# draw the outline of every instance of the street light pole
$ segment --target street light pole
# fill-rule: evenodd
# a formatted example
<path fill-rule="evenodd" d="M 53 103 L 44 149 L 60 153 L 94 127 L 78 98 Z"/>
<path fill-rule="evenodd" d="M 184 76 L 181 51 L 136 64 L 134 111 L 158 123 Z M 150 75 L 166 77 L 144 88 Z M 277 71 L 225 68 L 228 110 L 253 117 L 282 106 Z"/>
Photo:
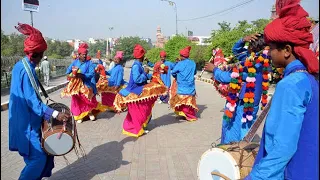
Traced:
<path fill-rule="evenodd" d="M 169 5 L 173 6 L 174 4 L 174 7 L 176 15 L 176 35 L 178 35 L 178 25 L 177 16 L 178 18 L 177 13 L 177 7 L 175 2 L 168 0 L 160 0 L 162 1 L 166 1 L 170 4 Z"/>

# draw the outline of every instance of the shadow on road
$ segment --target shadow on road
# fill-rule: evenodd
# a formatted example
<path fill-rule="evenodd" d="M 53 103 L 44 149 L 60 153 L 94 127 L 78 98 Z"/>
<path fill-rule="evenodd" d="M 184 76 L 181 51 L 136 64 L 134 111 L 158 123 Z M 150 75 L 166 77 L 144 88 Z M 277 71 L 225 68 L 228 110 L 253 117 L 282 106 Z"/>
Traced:
<path fill-rule="evenodd" d="M 199 109 L 199 111 L 197 113 L 198 118 L 202 118 L 201 117 L 202 112 L 208 107 L 205 105 L 197 105 Z"/>
<path fill-rule="evenodd" d="M 122 165 L 126 165 L 130 164 L 130 162 L 123 160 L 122 151 L 124 148 L 124 144 L 131 141 L 135 141 L 137 139 L 132 137 L 127 137 L 120 141 L 121 142 L 113 141 L 109 142 L 105 144 L 95 147 L 87 154 L 85 160 L 83 157 L 77 160 L 73 163 L 62 169 L 54 173 L 50 178 L 50 180 L 67 179 L 75 179 L 71 176 L 76 174 L 78 178 L 81 173 L 81 179 L 92 179 L 95 175 L 105 173 L 116 170 Z"/>
<path fill-rule="evenodd" d="M 148 129 L 151 130 L 155 129 L 155 128 L 168 125 L 177 123 L 181 123 L 183 121 L 178 121 L 180 120 L 176 119 L 175 113 L 168 113 L 170 114 L 166 114 L 160 117 L 159 117 L 156 119 L 151 120 L 151 121 L 148 125 Z"/>

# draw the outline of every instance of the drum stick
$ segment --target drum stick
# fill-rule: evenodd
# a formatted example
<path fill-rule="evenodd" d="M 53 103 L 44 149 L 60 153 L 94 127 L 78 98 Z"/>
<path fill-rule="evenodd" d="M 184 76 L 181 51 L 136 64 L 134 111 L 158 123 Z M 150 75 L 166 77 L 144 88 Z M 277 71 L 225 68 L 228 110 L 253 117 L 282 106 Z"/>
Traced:
<path fill-rule="evenodd" d="M 226 180 L 231 180 L 231 179 L 224 175 L 218 172 L 211 172 L 211 176 L 212 175 L 218 176 Z"/>
<path fill-rule="evenodd" d="M 203 68 L 199 76 L 198 76 L 200 79 L 205 70 L 205 68 Z M 210 63 L 213 59 L 213 57 L 212 55 L 208 62 Z"/>

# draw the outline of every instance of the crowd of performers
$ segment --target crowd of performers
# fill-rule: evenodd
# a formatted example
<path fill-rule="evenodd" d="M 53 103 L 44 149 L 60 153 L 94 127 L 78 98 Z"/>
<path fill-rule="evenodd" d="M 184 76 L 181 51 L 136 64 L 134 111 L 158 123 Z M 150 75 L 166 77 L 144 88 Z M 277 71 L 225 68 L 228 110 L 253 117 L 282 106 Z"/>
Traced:
<path fill-rule="evenodd" d="M 288 1 L 277 0 L 276 9 L 279 17 L 267 25 L 263 34 L 254 34 L 245 37 L 236 42 L 232 50 L 234 54 L 240 63 L 229 65 L 221 49 L 214 49 L 213 54 L 213 62 L 207 63 L 204 69 L 212 73 L 215 87 L 226 100 L 222 122 L 221 144 L 241 141 L 256 120 L 259 107 L 264 108 L 268 102 L 269 74 L 271 70 L 271 62 L 275 67 L 283 69 L 283 77 L 277 84 L 265 124 L 258 154 L 252 172 L 244 179 L 319 179 L 319 85 L 319 74 L 318 45 L 314 45 L 314 38 L 310 31 L 311 24 L 307 19 L 308 14 L 296 0 Z M 114 58 L 114 67 L 106 71 L 98 55 L 98 60 L 92 60 L 88 55 L 88 44 L 81 44 L 77 54 L 67 70 L 68 86 L 62 91 L 61 96 L 71 96 L 71 113 L 79 124 L 86 118 L 94 121 L 98 113 L 108 110 L 119 112 L 128 111 L 123 123 L 123 133 L 129 136 L 138 137 L 148 132 L 147 126 L 152 117 L 152 108 L 159 97 L 161 103 L 168 103 L 175 113 L 189 121 L 197 121 L 196 91 L 195 86 L 196 63 L 189 58 L 191 46 L 180 50 L 180 58 L 174 63 L 166 60 L 166 52 L 162 51 L 159 55 L 161 60 L 154 64 L 146 62 L 154 68 L 153 75 L 149 74 L 149 68 L 143 68 L 145 51 L 141 45 L 136 45 L 133 50 L 134 62 L 131 69 L 129 83 L 123 80 L 124 70 L 120 62 L 123 58 L 123 52 L 118 51 Z M 26 24 L 20 24 L 16 28 L 27 37 L 24 43 L 24 51 L 27 55 L 15 65 L 13 69 L 10 95 L 9 114 L 9 150 L 18 152 L 23 157 L 26 164 L 20 175 L 19 179 L 40 179 L 44 177 L 50 177 L 53 166 L 53 156 L 49 156 L 42 150 L 40 142 L 41 136 L 41 124 L 43 120 L 48 120 L 52 117 L 60 121 L 68 119 L 69 115 L 50 108 L 42 102 L 39 92 L 39 82 L 35 72 L 35 68 L 42 58 L 47 45 L 40 31 Z M 101 102 L 97 101 L 96 95 L 101 94 Z M 244 48 L 245 43 L 249 43 L 248 48 Z"/>
<path fill-rule="evenodd" d="M 142 46 L 138 44 L 134 47 L 133 54 L 135 59 L 131 69 L 129 82 L 123 81 L 124 69 L 120 62 L 123 58 L 123 51 L 118 51 L 113 59 L 114 65 L 112 69 L 106 70 L 98 56 L 100 56 L 99 51 L 97 54 L 98 60 L 93 60 L 87 55 L 88 51 L 88 45 L 84 43 L 79 46 L 78 55 L 68 68 L 66 72 L 69 82 L 65 89 L 61 93 L 61 97 L 71 97 L 71 110 L 77 123 L 81 123 L 86 119 L 95 120 L 98 113 L 109 110 L 117 113 L 127 111 L 127 115 L 123 123 L 123 133 L 129 136 L 138 137 L 149 132 L 147 126 L 152 117 L 152 108 L 159 97 L 159 102 L 169 103 L 175 113 L 188 121 L 193 121 L 197 120 L 196 113 L 198 110 L 195 97 L 195 83 L 196 65 L 194 61 L 189 59 L 191 47 L 189 46 L 181 50 L 179 60 L 174 63 L 167 60 L 165 51 L 161 51 L 159 55 L 160 60 L 154 64 L 147 62 L 148 66 L 153 67 L 153 74 L 149 74 L 149 67 L 143 67 L 143 62 L 145 59 L 145 51 Z M 101 102 L 97 101 L 96 96 L 101 94 Z M 175 79 L 171 87 L 172 76 Z"/>

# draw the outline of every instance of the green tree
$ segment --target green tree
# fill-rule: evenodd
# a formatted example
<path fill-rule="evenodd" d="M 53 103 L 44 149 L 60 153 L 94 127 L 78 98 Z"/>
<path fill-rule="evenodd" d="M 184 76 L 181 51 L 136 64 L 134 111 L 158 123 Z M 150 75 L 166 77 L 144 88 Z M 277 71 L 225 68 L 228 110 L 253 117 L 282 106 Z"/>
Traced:
<path fill-rule="evenodd" d="M 207 53 L 208 46 L 193 46 L 193 48 L 191 50 L 190 55 L 190 59 L 194 60 L 196 62 L 197 68 L 198 69 L 200 69 L 204 67 L 205 63 L 206 62 L 210 59 L 211 55 Z"/>
<path fill-rule="evenodd" d="M 160 58 L 160 52 L 165 49 L 159 48 L 153 48 L 149 50 L 148 50 L 145 56 L 149 59 L 149 61 L 153 63 L 157 62 Z"/>
<path fill-rule="evenodd" d="M 133 55 L 133 50 L 136 44 L 140 44 L 146 51 L 150 49 L 150 47 L 148 43 L 146 41 L 142 40 L 138 37 L 134 37 L 130 36 L 132 37 L 126 37 L 120 38 L 118 42 L 115 46 L 115 51 L 123 51 L 124 53 L 124 61 L 126 61 L 134 58 Z"/>
<path fill-rule="evenodd" d="M 257 19 L 259 20 L 251 21 L 251 22 L 253 25 L 256 31 L 262 33 L 267 24 L 271 22 L 271 20 L 267 19 Z"/>
<path fill-rule="evenodd" d="M 187 46 L 191 46 L 192 47 L 191 52 L 192 52 L 194 46 L 195 48 L 195 44 L 190 41 L 185 37 L 183 36 L 177 35 L 172 38 L 165 44 L 165 48 L 164 48 L 167 54 L 167 59 L 172 60 L 170 61 L 175 61 L 176 58 L 180 57 L 179 51 Z"/>
<path fill-rule="evenodd" d="M 105 57 L 106 52 L 107 42 L 105 41 L 98 41 L 97 43 L 93 44 L 89 44 L 89 55 L 92 57 L 96 57 L 96 55 L 98 51 L 99 49 L 101 53 L 101 58 L 104 57 Z"/>

